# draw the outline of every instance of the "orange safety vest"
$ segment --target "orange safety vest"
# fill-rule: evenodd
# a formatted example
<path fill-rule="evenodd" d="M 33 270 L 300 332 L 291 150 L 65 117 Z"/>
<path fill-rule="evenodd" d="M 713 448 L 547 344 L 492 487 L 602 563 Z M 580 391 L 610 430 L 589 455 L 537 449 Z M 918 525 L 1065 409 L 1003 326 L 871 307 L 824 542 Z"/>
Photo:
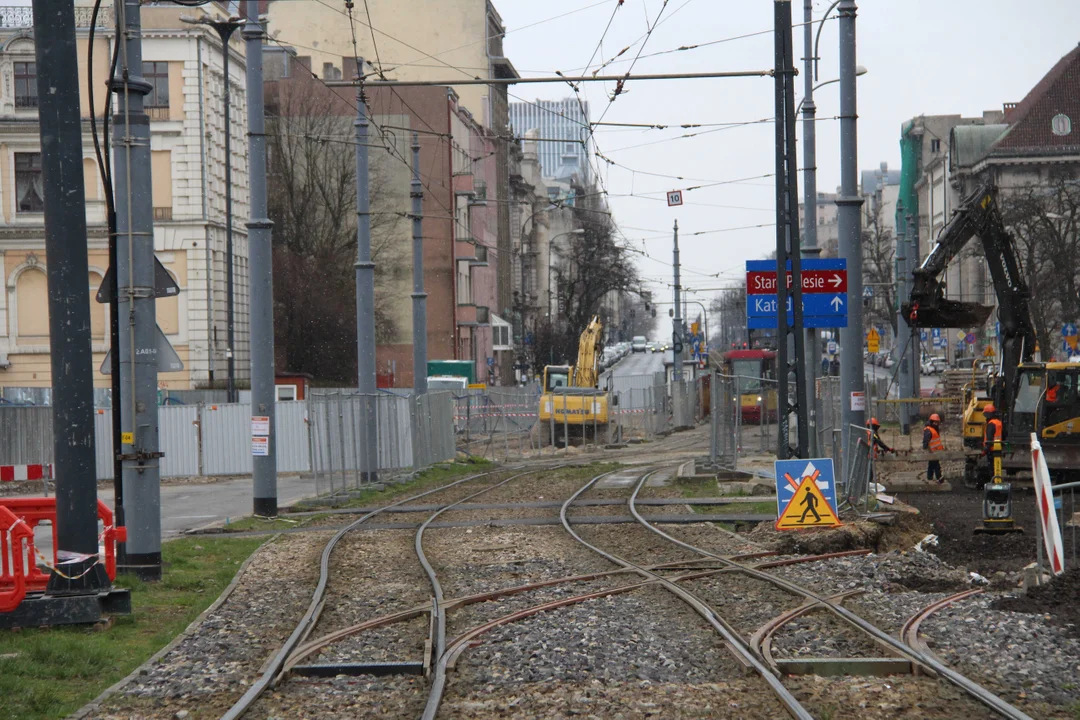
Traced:
<path fill-rule="evenodd" d="M 1047 389 L 1046 396 L 1046 401 L 1052 403 L 1057 402 L 1060 386 L 1056 384 L 1051 387 Z"/>
<path fill-rule="evenodd" d="M 1001 419 L 994 418 L 987 422 L 987 430 L 985 440 L 988 446 L 988 449 L 994 449 L 993 446 L 995 442 L 1001 441 L 1003 436 L 1002 431 L 1003 427 Z"/>
<path fill-rule="evenodd" d="M 932 426 L 928 425 L 925 429 L 930 431 L 931 437 L 928 448 L 930 452 L 938 452 L 946 450 L 938 430 Z"/>

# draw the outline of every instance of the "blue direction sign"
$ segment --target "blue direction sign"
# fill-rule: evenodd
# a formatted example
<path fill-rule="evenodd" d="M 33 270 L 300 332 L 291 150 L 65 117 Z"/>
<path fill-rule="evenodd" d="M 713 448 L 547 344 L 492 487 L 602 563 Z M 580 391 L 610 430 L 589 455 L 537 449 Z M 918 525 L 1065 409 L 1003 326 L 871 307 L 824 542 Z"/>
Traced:
<path fill-rule="evenodd" d="M 846 259 L 827 258 L 823 259 L 805 259 L 801 262 L 802 282 L 802 302 L 803 324 L 805 328 L 820 328 L 847 327 L 847 307 L 848 301 Z M 769 329 L 778 327 L 778 297 L 775 292 L 776 286 L 776 262 L 768 260 L 752 260 L 746 262 L 747 282 L 747 327 L 753 329 Z M 794 323 L 791 298 L 788 298 L 787 319 L 789 325 Z"/>
<path fill-rule="evenodd" d="M 1070 337 L 1077 336 L 1077 326 L 1071 323 L 1068 323 L 1063 326 L 1061 333 L 1063 337 Z"/>
<path fill-rule="evenodd" d="M 779 516 L 791 501 L 804 477 L 814 477 L 816 485 L 835 514 L 837 503 L 833 460 L 829 458 L 774 461 L 776 484 L 777 512 Z"/>

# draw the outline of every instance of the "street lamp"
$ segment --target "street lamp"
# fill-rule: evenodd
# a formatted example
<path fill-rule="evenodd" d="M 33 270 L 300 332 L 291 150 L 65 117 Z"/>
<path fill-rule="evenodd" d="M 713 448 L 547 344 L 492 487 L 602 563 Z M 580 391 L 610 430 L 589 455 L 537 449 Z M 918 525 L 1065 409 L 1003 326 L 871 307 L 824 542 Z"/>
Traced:
<path fill-rule="evenodd" d="M 813 93 L 824 86 L 840 82 L 840 78 L 833 79 L 819 83 L 810 87 L 806 95 L 797 106 L 795 114 L 798 115 L 804 106 L 804 103 L 808 101 L 812 103 Z M 861 76 L 866 74 L 868 70 L 865 66 L 857 65 L 855 71 L 855 76 Z M 813 117 L 813 109 L 808 109 L 809 117 Z M 808 114 L 804 113 L 804 118 L 808 117 Z"/>
<path fill-rule="evenodd" d="M 229 403 L 238 401 L 235 384 L 234 319 L 233 221 L 232 212 L 231 134 L 230 63 L 229 40 L 233 32 L 244 25 L 244 20 L 236 16 L 223 20 L 216 20 L 208 17 L 194 18 L 185 15 L 180 17 L 181 21 L 189 24 L 209 26 L 217 32 L 222 43 L 224 86 L 223 94 L 225 135 L 224 143 L 225 165 L 226 264 L 227 294 L 227 393 Z"/>
<path fill-rule="evenodd" d="M 549 239 L 548 248 L 548 263 L 547 280 L 549 331 L 554 325 L 554 319 L 555 315 L 553 311 L 552 299 L 553 297 L 551 271 L 552 265 L 551 261 L 555 242 L 560 237 L 572 235 L 579 236 L 584 235 L 586 231 L 582 228 L 573 230 L 559 234 Z M 554 363 L 553 355 L 554 343 L 549 340 L 549 365 Z M 555 335 L 551 333 L 552 340 Z"/>

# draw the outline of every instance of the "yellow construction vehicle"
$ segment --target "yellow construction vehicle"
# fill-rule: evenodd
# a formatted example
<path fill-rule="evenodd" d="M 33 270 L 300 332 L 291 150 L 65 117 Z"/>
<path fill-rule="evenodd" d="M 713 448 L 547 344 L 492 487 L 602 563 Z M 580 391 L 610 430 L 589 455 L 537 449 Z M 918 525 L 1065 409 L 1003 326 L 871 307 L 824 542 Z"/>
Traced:
<path fill-rule="evenodd" d="M 937 244 L 915 273 L 911 297 L 901 310 L 911 328 L 969 328 L 983 325 L 993 311 L 992 307 L 946 299 L 942 276 L 948 264 L 974 236 L 979 238 L 998 301 L 997 312 L 1001 330 L 1001 351 L 997 367 L 988 375 L 985 393 L 974 384 L 965 392 L 964 437 L 966 448 L 982 450 L 982 435 L 986 422 L 982 409 L 988 402 L 994 404 L 1002 420 L 1004 435 L 1000 463 L 992 463 L 988 455 L 973 456 L 966 462 L 965 479 L 984 486 L 984 530 L 997 532 L 1015 529 L 1011 520 L 1010 481 L 1031 475 L 1031 433 L 1038 435 L 1052 478 L 1071 478 L 1080 464 L 1080 364 L 1035 361 L 1036 337 L 1030 306 L 1033 299 L 1018 260 L 1014 241 L 1008 233 L 998 208 L 996 186 L 987 182 L 963 201 L 937 239 Z"/>
<path fill-rule="evenodd" d="M 558 446 L 565 446 L 575 441 L 607 442 L 609 397 L 607 391 L 599 389 L 599 358 L 601 350 L 603 326 L 595 315 L 580 336 L 576 363 L 572 366 L 556 365 L 544 366 L 543 387 L 539 408 L 539 436 L 542 443 L 550 442 Z"/>

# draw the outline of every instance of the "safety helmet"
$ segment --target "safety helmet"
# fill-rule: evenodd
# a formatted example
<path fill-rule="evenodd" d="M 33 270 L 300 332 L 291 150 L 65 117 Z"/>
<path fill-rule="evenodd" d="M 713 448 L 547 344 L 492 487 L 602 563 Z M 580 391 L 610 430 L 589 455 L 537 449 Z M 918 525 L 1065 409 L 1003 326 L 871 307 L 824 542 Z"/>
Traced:
<path fill-rule="evenodd" d="M 880 424 L 877 418 L 871 418 L 870 423 L 871 427 L 880 427 Z"/>
<path fill-rule="evenodd" d="M 983 413 L 988 414 L 996 412 L 996 407 L 991 403 L 987 403 L 983 408 Z"/>
<path fill-rule="evenodd" d="M 929 416 L 929 421 L 934 422 L 940 422 L 941 420 L 940 416 L 936 413 L 934 413 Z"/>

